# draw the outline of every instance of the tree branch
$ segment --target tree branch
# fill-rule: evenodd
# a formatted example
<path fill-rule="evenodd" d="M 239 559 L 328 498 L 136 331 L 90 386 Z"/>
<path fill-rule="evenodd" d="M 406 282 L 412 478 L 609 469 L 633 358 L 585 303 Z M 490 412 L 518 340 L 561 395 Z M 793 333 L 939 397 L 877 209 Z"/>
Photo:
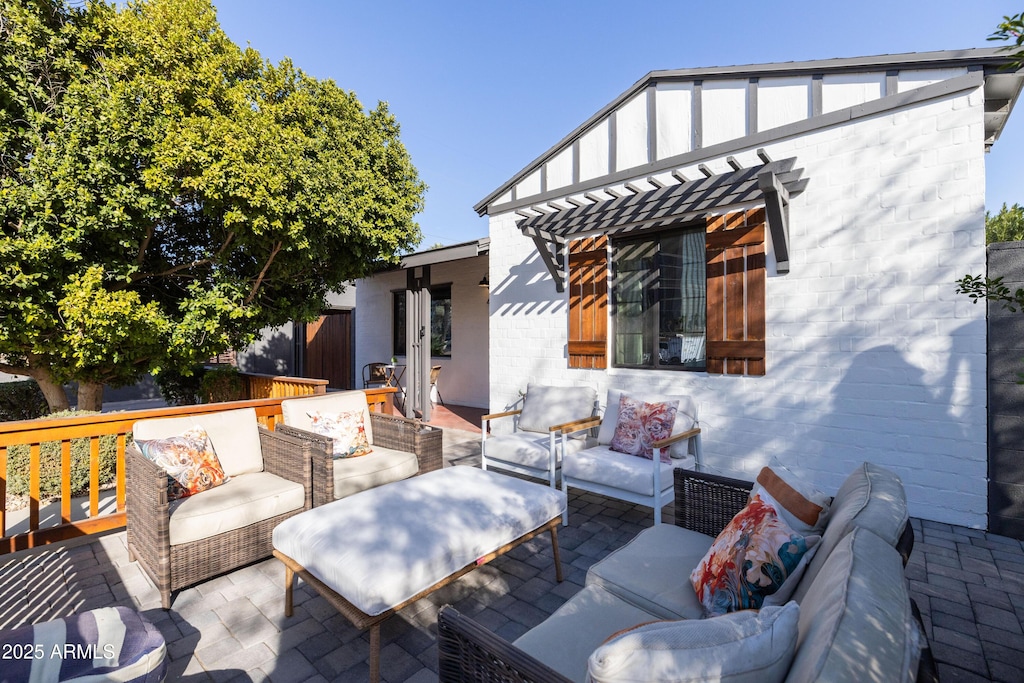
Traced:
<path fill-rule="evenodd" d="M 283 241 L 278 241 L 274 246 L 268 259 L 261 271 L 244 303 L 247 305 L 251 303 L 255 297 L 263 281 L 265 276 L 276 256 L 281 250 L 283 246 Z"/>
<path fill-rule="evenodd" d="M 144 260 L 145 253 L 154 234 L 154 227 L 151 225 L 147 227 L 146 236 L 140 245 L 136 259 L 136 264 L 141 266 Z"/>
<path fill-rule="evenodd" d="M 231 231 L 228 235 L 224 242 L 215 254 L 211 257 L 177 265 L 165 271 L 153 273 L 138 273 L 131 278 L 132 283 L 145 279 L 169 276 L 181 271 L 212 263 L 221 257 L 221 256 L 235 237 L 235 232 Z"/>

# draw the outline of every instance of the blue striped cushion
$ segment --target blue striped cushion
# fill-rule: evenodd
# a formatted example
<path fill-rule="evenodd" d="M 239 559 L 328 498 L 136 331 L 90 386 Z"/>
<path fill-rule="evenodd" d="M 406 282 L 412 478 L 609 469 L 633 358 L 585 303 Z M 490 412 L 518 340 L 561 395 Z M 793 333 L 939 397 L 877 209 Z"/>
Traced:
<path fill-rule="evenodd" d="M 117 672 L 117 680 L 127 683 L 160 683 L 165 678 L 167 667 L 165 642 L 159 631 L 136 611 L 123 607 L 112 607 L 94 610 L 66 618 L 20 628 L 0 633 L 0 655 L 3 659 L 0 683 L 12 683 L 32 680 L 42 683 L 57 683 Z"/>

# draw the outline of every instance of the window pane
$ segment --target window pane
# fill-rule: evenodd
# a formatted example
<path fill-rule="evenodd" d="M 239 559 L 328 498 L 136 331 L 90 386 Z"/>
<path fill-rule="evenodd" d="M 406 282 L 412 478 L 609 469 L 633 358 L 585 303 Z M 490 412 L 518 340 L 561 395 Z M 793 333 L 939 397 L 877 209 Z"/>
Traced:
<path fill-rule="evenodd" d="M 661 238 L 659 258 L 659 365 L 703 368 L 705 355 L 706 307 L 706 285 L 704 243 L 704 234 L 696 231 L 667 235 Z"/>
<path fill-rule="evenodd" d="M 657 241 L 628 242 L 618 245 L 613 252 L 613 307 L 615 364 L 649 366 L 653 364 L 652 350 L 653 342 L 651 335 L 652 325 L 648 324 L 656 291 L 657 272 L 656 267 Z"/>
<path fill-rule="evenodd" d="M 451 286 L 431 288 L 431 356 L 451 356 Z"/>

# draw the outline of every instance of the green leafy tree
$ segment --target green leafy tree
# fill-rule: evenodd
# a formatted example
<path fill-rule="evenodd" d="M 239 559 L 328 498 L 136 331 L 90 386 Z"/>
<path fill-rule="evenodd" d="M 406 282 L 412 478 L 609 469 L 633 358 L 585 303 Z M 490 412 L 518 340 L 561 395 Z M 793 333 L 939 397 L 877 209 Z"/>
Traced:
<path fill-rule="evenodd" d="M 103 385 L 125 385 L 148 371 L 189 367 L 229 348 L 247 345 L 260 328 L 316 317 L 328 293 L 413 249 L 421 237 L 413 216 L 422 209 L 424 188 L 399 137 L 399 126 L 384 103 L 365 111 L 356 96 L 328 80 L 312 79 L 287 60 L 275 65 L 231 42 L 219 26 L 210 0 L 133 0 L 115 5 L 93 0 L 80 7 L 61 0 L 0 0 L 0 370 L 35 378 L 53 411 L 68 407 L 61 384 L 78 380 L 80 409 L 99 409 Z"/>
<path fill-rule="evenodd" d="M 994 217 L 986 211 L 986 244 L 1000 242 L 1017 241 L 1024 240 L 1024 208 L 1015 203 L 1013 207 L 1009 207 L 1004 203 L 1000 211 Z"/>
<path fill-rule="evenodd" d="M 1024 12 L 1013 15 L 1003 16 L 1003 22 L 998 25 L 996 31 L 987 38 L 991 41 L 1004 41 L 1011 40 L 1015 42 L 1006 46 L 1002 49 L 1011 53 L 1010 57 L 1014 61 L 1006 68 L 1018 68 L 1024 64 Z"/>

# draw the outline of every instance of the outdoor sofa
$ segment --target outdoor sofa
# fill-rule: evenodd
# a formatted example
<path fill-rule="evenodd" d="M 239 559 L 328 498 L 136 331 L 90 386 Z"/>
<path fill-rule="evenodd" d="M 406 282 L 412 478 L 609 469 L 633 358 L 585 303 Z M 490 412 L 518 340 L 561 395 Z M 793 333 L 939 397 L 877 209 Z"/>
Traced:
<path fill-rule="evenodd" d="M 282 422 L 276 426 L 276 432 L 301 440 L 308 445 L 312 461 L 313 483 L 312 502 L 315 507 L 379 486 L 442 468 L 442 429 L 415 420 L 369 411 L 366 395 L 361 389 L 282 401 Z M 357 457 L 335 457 L 333 438 L 313 432 L 312 418 L 316 414 L 332 415 L 344 411 L 361 411 L 366 435 L 371 452 Z"/>
<path fill-rule="evenodd" d="M 904 567 L 913 544 L 903 488 L 896 474 L 866 462 L 850 475 L 834 497 L 820 544 L 786 604 L 707 618 L 688 578 L 721 531 L 746 504 L 753 483 L 679 469 L 675 471 L 675 525 L 654 525 L 589 569 L 585 587 L 540 624 L 511 644 L 447 605 L 438 616 L 439 679 L 443 683 L 478 681 L 621 681 L 634 680 L 840 682 L 936 681 L 934 665 L 915 607 L 909 597 Z M 648 622 L 663 620 L 635 632 L 613 637 Z"/>

